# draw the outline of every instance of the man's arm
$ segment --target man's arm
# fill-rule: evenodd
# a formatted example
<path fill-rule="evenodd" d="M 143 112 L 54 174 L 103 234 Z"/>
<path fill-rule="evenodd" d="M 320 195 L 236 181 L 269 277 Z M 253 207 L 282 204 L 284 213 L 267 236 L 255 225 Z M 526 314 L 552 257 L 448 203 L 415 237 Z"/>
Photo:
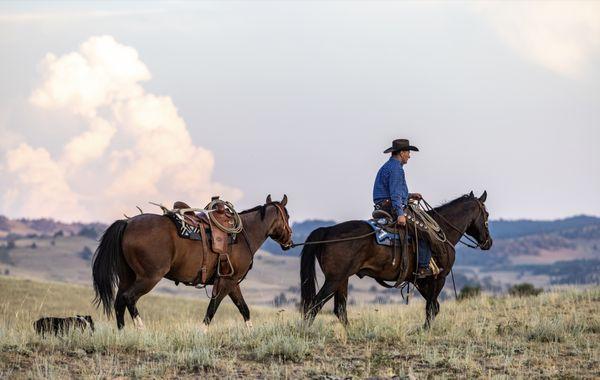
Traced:
<path fill-rule="evenodd" d="M 390 197 L 392 202 L 392 206 L 397 213 L 398 216 L 404 216 L 404 212 L 403 209 L 405 206 L 401 191 L 404 187 L 405 182 L 405 178 L 403 169 L 401 167 L 393 169 L 390 173 L 389 182 L 389 187 Z"/>

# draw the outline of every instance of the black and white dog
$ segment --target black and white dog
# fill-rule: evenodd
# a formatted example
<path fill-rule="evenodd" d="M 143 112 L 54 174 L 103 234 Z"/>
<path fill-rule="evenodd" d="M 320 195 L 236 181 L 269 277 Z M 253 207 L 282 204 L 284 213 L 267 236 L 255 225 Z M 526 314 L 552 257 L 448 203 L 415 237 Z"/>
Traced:
<path fill-rule="evenodd" d="M 47 333 L 52 333 L 55 335 L 61 334 L 61 335 L 66 333 L 73 329 L 77 329 L 83 332 L 88 329 L 90 330 L 90 334 L 95 330 L 93 321 L 91 315 L 84 316 L 78 315 L 75 317 L 68 317 L 64 318 L 58 317 L 42 317 L 34 323 L 34 328 L 37 333 L 43 336 Z"/>

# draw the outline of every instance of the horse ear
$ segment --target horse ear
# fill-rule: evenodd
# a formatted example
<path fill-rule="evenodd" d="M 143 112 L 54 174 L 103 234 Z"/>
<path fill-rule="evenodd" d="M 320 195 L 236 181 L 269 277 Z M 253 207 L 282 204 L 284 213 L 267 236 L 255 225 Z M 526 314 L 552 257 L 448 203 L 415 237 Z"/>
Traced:
<path fill-rule="evenodd" d="M 474 194 L 472 190 L 469 194 L 470 197 L 474 197 Z"/>
<path fill-rule="evenodd" d="M 267 204 L 272 203 L 271 194 L 269 194 L 266 199 L 266 202 Z"/>
<path fill-rule="evenodd" d="M 281 205 L 285 207 L 288 201 L 287 195 L 285 193 L 281 202 Z"/>
<path fill-rule="evenodd" d="M 487 191 L 484 191 L 482 195 L 481 194 L 481 198 L 480 196 L 479 199 L 483 204 L 486 200 L 487 198 Z"/>

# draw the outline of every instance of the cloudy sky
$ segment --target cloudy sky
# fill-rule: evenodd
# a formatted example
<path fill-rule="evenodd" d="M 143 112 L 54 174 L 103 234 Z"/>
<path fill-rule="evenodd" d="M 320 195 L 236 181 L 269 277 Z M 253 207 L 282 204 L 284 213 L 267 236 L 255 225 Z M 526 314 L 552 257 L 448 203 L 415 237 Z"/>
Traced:
<path fill-rule="evenodd" d="M 0 10 L 0 213 L 13 217 L 52 217 L 65 220 L 108 221 L 136 212 L 136 204 L 153 211 L 148 201 L 169 203 L 179 198 L 201 207 L 216 193 L 243 209 L 262 203 L 269 192 L 277 199 L 287 192 L 292 218 L 364 219 L 370 215 L 372 184 L 378 167 L 388 158 L 382 153 L 394 138 L 408 138 L 420 148 L 406 168 L 409 187 L 436 205 L 473 189 L 477 193 L 488 190 L 488 206 L 493 218 L 551 219 L 584 213 L 600 216 L 600 2 L 437 3 L 433 2 L 225 2 L 178 3 L 2 2 Z"/>

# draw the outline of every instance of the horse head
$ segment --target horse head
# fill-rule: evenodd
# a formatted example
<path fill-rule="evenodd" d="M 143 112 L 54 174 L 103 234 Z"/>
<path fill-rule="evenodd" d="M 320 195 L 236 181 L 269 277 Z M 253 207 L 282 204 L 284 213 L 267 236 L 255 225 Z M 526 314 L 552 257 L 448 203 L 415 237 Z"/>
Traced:
<path fill-rule="evenodd" d="M 279 244 L 283 250 L 287 250 L 291 248 L 292 244 L 292 230 L 289 224 L 289 215 L 286 208 L 288 199 L 286 194 L 281 201 L 272 201 L 270 193 L 266 200 L 265 207 L 272 205 L 277 209 L 278 218 L 277 218 L 272 227 L 268 236 Z"/>
<path fill-rule="evenodd" d="M 483 250 L 489 250 L 491 247 L 493 242 L 489 230 L 489 224 L 488 222 L 489 214 L 485 206 L 485 202 L 487 198 L 487 191 L 484 191 L 482 195 L 478 198 L 474 196 L 473 191 L 468 195 L 473 201 L 475 206 L 473 213 L 473 218 L 465 232 L 477 241 L 479 247 Z"/>

